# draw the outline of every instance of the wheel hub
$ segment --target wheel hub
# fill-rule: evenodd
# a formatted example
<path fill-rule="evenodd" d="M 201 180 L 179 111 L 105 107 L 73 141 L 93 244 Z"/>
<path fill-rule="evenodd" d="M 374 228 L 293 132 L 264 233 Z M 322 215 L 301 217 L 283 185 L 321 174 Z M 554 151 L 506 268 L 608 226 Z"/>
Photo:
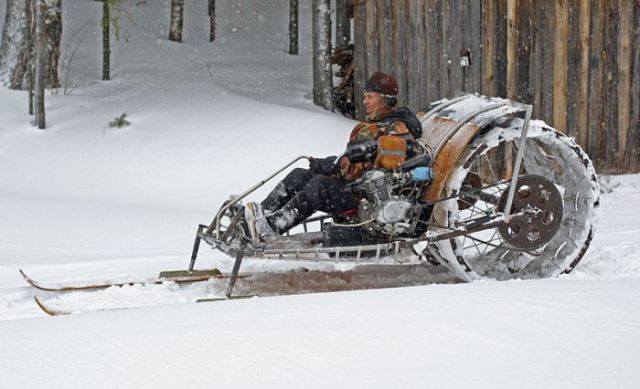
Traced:
<path fill-rule="evenodd" d="M 515 218 L 497 228 L 503 240 L 515 247 L 522 249 L 531 250 L 542 246 L 550 241 L 554 237 L 560 226 L 563 212 L 563 203 L 561 194 L 554 184 L 546 178 L 535 175 L 526 175 L 518 179 L 510 214 L 525 213 L 524 217 Z M 499 209 L 503 209 L 507 201 L 508 190 L 502 194 L 499 204 Z"/>

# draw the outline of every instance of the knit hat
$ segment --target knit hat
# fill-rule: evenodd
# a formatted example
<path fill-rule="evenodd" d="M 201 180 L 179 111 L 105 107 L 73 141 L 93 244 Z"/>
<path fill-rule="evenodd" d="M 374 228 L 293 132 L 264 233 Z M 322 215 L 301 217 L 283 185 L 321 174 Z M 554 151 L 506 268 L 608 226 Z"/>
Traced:
<path fill-rule="evenodd" d="M 367 82 L 364 91 L 367 92 L 376 92 L 388 96 L 396 96 L 398 93 L 398 85 L 395 79 L 390 75 L 380 72 L 375 72 L 370 78 Z"/>

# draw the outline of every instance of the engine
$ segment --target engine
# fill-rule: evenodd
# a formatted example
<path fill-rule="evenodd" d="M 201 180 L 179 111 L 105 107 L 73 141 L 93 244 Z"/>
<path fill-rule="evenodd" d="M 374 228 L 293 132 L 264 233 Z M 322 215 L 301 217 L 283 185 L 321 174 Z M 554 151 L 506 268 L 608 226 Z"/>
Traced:
<path fill-rule="evenodd" d="M 408 173 L 396 173 L 383 170 L 372 170 L 364 173 L 358 188 L 365 195 L 359 204 L 358 217 L 362 222 L 369 221 L 365 226 L 366 231 L 387 234 L 402 234 L 411 230 L 412 226 L 411 220 L 416 216 L 416 203 L 415 196 L 410 196 L 412 180 L 412 175 Z M 402 189 L 406 189 L 407 194 L 402 195 Z"/>

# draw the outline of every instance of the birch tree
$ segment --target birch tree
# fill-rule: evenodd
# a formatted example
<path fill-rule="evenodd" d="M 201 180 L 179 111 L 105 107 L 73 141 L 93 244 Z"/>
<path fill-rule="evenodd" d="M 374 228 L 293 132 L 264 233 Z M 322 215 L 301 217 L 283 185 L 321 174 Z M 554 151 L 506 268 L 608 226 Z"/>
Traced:
<path fill-rule="evenodd" d="M 169 40 L 177 42 L 182 42 L 183 21 L 184 9 L 184 0 L 171 0 L 170 25 L 170 29 Z"/>
<path fill-rule="evenodd" d="M 312 10 L 313 14 L 312 19 L 313 51 L 313 99 L 314 103 L 328 110 L 333 110 L 332 86 L 332 72 L 330 60 L 331 52 L 331 19 L 330 0 L 312 0 Z"/>
<path fill-rule="evenodd" d="M 35 0 L 6 0 L 6 11 L 5 20 L 0 47 L 0 82 L 12 89 L 20 89 L 25 90 L 29 88 L 29 65 L 33 62 L 30 47 L 30 35 L 32 35 L 35 28 L 34 18 Z M 45 46 L 46 52 L 44 53 L 45 61 L 44 79 L 46 87 L 51 87 L 55 88 L 60 86 L 58 74 L 58 63 L 60 55 L 60 46 L 62 34 L 62 14 L 61 10 L 62 0 L 43 0 L 44 18 L 44 26 L 46 39 Z"/>

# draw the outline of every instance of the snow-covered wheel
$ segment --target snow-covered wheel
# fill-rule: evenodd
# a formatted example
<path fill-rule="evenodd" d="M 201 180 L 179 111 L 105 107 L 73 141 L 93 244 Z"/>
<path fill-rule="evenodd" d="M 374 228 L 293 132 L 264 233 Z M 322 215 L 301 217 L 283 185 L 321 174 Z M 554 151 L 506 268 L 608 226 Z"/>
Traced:
<path fill-rule="evenodd" d="M 596 174 L 591 161 L 575 141 L 540 121 L 531 121 L 519 177 L 530 177 L 519 186 L 515 197 L 528 195 L 528 184 L 538 186 L 535 196 L 551 196 L 552 202 L 544 211 L 544 216 L 526 226 L 498 227 L 435 243 L 431 247 L 433 252 L 462 279 L 469 280 L 485 277 L 499 279 L 550 277 L 569 272 L 580 262 L 592 239 L 599 197 L 599 191 Z M 466 147 L 452 169 L 445 188 L 447 196 L 458 196 L 435 204 L 430 224 L 437 230 L 450 229 L 495 211 L 502 212 L 510 176 L 509 167 L 516 155 L 521 133 L 522 118 L 510 118 L 489 127 L 477 135 L 473 142 Z M 520 230 L 526 228 L 526 233 Z"/>

